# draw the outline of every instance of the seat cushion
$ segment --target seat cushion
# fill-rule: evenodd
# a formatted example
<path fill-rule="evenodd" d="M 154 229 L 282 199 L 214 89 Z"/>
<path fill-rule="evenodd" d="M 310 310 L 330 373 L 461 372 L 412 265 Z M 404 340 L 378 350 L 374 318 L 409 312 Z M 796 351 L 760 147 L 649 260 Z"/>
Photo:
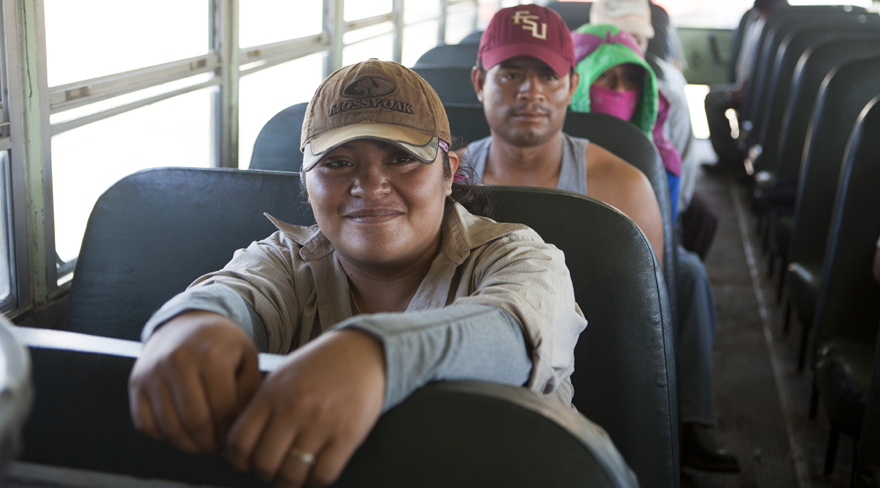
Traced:
<path fill-rule="evenodd" d="M 809 263 L 793 262 L 788 265 L 788 277 L 790 298 L 795 311 L 799 320 L 806 326 L 811 326 L 813 322 L 814 311 L 816 304 L 816 299 L 821 280 L 821 263 Z"/>
<path fill-rule="evenodd" d="M 783 255 L 787 255 L 793 226 L 793 217 L 786 215 L 780 215 L 775 218 L 772 246 L 774 251 Z"/>
<path fill-rule="evenodd" d="M 864 416 L 867 392 L 871 381 L 873 366 L 874 344 L 834 338 L 817 346 L 816 385 L 830 421 L 837 428 L 850 435 L 856 435 L 860 431 Z"/>

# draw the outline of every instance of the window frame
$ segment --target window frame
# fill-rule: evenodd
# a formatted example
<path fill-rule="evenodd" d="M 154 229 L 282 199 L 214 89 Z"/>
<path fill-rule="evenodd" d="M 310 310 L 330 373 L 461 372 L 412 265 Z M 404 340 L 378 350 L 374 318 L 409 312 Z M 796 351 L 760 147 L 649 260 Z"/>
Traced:
<path fill-rule="evenodd" d="M 71 284 L 63 278 L 73 270 L 76 261 L 56 264 L 51 155 L 51 136 L 174 97 L 212 86 L 217 86 L 217 94 L 211 108 L 212 132 L 211 160 L 216 167 L 238 168 L 238 91 L 240 78 L 312 54 L 324 53 L 323 77 L 341 67 L 343 48 L 375 38 L 371 36 L 346 45 L 342 40 L 345 33 L 387 22 L 393 25 L 392 60 L 401 62 L 404 31 L 407 26 L 433 21 L 438 23 L 438 44 L 444 44 L 448 12 L 468 5 L 477 11 L 480 0 L 438 0 L 438 14 L 405 23 L 404 18 L 404 0 L 393 0 L 392 12 L 347 22 L 341 16 L 346 0 L 323 0 L 322 33 L 246 48 L 239 48 L 239 0 L 210 0 L 208 53 L 199 56 L 56 86 L 48 87 L 44 7 L 44 0 L 0 0 L 0 31 L 0 89 L 9 96 L 0 102 L 0 151 L 9 150 L 9 167 L 4 194 L 8 200 L 7 213 L 11 284 L 14 303 L 4 298 L 0 308 L 13 318 L 34 312 L 63 299 Z M 51 123 L 49 116 L 179 80 L 194 79 L 207 73 L 213 74 L 212 78 L 173 88 L 113 107 Z"/>

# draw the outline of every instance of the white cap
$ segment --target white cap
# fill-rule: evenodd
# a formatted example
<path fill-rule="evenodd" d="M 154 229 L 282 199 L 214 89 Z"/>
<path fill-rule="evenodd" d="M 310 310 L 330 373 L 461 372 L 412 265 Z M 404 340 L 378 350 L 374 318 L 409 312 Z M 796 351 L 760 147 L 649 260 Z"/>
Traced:
<path fill-rule="evenodd" d="M 651 39 L 655 34 L 652 24 L 650 4 L 648 0 L 596 0 L 592 5 L 590 12 L 590 24 L 612 24 L 629 33 Z"/>

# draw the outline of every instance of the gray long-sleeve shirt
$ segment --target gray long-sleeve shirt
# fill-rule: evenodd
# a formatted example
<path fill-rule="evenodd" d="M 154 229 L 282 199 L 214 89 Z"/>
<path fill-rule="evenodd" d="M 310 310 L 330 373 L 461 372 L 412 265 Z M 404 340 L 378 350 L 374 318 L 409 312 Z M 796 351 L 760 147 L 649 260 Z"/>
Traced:
<path fill-rule="evenodd" d="M 236 253 L 225 269 L 200 277 L 190 288 L 167 303 L 146 324 L 143 336 L 146 340 L 156 327 L 184 310 L 210 310 L 228 316 L 250 334 L 261 351 L 286 354 L 332 327 L 355 327 L 372 335 L 384 345 L 386 364 L 385 410 L 395 405 L 424 383 L 442 379 L 473 379 L 525 386 L 570 405 L 573 393 L 569 378 L 574 366 L 573 351 L 579 334 L 587 324 L 575 302 L 571 281 L 561 251 L 543 242 L 533 231 L 521 225 L 497 223 L 474 216 L 455 203 L 444 218 L 441 249 L 405 313 L 352 315 L 348 281 L 333 248 L 317 227 L 292 226 L 272 219 L 281 231 Z"/>

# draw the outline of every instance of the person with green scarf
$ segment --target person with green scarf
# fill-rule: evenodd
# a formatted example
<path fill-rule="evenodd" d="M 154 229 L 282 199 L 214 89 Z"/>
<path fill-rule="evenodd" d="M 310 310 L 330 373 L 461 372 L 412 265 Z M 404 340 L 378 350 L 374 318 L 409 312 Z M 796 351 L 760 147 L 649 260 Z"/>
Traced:
<path fill-rule="evenodd" d="M 627 32 L 610 24 L 585 24 L 572 33 L 576 63 L 575 71 L 580 75 L 580 82 L 572 98 L 571 110 L 579 112 L 596 112 L 605 113 L 629 121 L 639 128 L 654 142 L 663 161 L 670 190 L 673 221 L 676 219 L 681 168 L 681 157 L 664 132 L 663 127 L 669 113 L 669 101 L 658 91 L 656 76 L 642 55 L 637 40 Z"/>
<path fill-rule="evenodd" d="M 662 130 L 668 114 L 670 104 L 658 90 L 655 74 L 644 59 L 636 39 L 628 33 L 611 24 L 585 24 L 572 32 L 575 58 L 575 71 L 580 81 L 572 96 L 571 110 L 583 112 L 601 112 L 629 121 L 641 129 L 654 143 L 663 161 L 670 189 L 673 220 L 676 213 L 681 166 L 681 157 Z M 681 464 L 694 469 L 721 472 L 739 472 L 741 468 L 735 456 L 717 447 L 710 429 L 716 423 L 713 393 L 712 364 L 712 346 L 717 328 L 715 301 L 706 271 L 698 255 L 684 249 L 679 242 L 676 248 L 678 262 L 675 279 L 679 310 L 675 333 L 675 341 L 679 415 L 682 427 Z"/>

